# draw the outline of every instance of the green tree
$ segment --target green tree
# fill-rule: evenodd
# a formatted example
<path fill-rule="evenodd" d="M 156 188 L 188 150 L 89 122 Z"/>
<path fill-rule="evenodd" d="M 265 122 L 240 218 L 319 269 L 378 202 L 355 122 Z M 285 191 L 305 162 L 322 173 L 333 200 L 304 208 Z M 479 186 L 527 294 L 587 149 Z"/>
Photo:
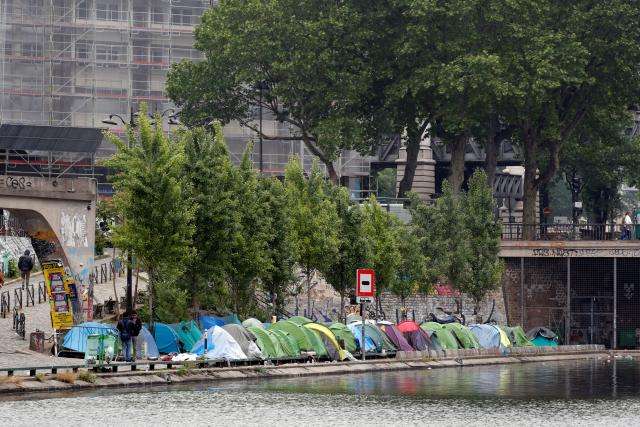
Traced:
<path fill-rule="evenodd" d="M 150 325 L 154 320 L 154 294 L 157 285 L 177 279 L 183 272 L 190 255 L 192 238 L 194 228 L 192 224 L 194 210 L 188 201 L 186 185 L 182 180 L 182 174 L 185 158 L 182 140 L 170 141 L 164 134 L 160 125 L 160 117 L 156 118 L 157 125 L 153 127 L 146 115 L 146 106 L 142 106 L 137 127 L 127 129 L 127 142 L 110 133 L 106 135 L 116 147 L 116 154 L 105 163 L 117 171 L 113 178 L 116 192 L 113 199 L 117 210 L 124 221 L 114 227 L 113 237 L 115 245 L 123 250 L 130 251 L 136 256 L 148 273 L 149 278 L 148 287 L 148 308 Z"/>
<path fill-rule="evenodd" d="M 350 79 L 342 79 L 333 53 L 351 36 L 339 16 L 340 4 L 317 0 L 227 0 L 205 12 L 195 34 L 195 47 L 205 55 L 204 61 L 184 61 L 173 66 L 168 76 L 167 93 L 181 109 L 181 118 L 189 124 L 201 124 L 215 118 L 225 124 L 233 120 L 258 133 L 261 131 L 256 120 L 256 112 L 261 109 L 292 129 L 292 135 L 274 135 L 262 130 L 264 139 L 303 141 L 307 149 L 325 164 L 330 178 L 337 183 L 338 175 L 333 164 L 342 148 L 352 147 L 358 140 L 358 127 L 338 110 L 339 100 L 349 93 Z"/>
<path fill-rule="evenodd" d="M 240 165 L 236 170 L 235 189 L 234 194 L 238 201 L 236 212 L 239 219 L 231 233 L 231 243 L 227 275 L 234 310 L 240 317 L 247 317 L 255 308 L 255 299 L 256 281 L 272 268 L 268 244 L 271 238 L 272 228 L 272 223 L 265 205 L 261 200 L 261 195 L 259 189 L 259 181 L 250 157 L 253 147 L 250 143 L 245 152 Z"/>
<path fill-rule="evenodd" d="M 363 232 L 367 239 L 370 250 L 369 258 L 367 260 L 367 266 L 371 268 L 375 271 L 376 279 L 376 291 L 378 304 L 380 304 L 380 295 L 386 290 L 392 290 L 398 277 L 398 270 L 400 266 L 402 258 L 396 234 L 399 226 L 399 220 L 394 216 L 382 208 L 373 195 L 362 205 L 363 217 L 363 222 L 362 226 Z"/>
<path fill-rule="evenodd" d="M 503 263 L 499 257 L 501 232 L 501 227 L 494 217 L 494 201 L 491 188 L 487 184 L 486 172 L 479 169 L 470 178 L 468 191 L 464 196 L 460 206 L 463 217 L 463 225 L 467 233 L 468 243 L 468 271 L 456 285 L 459 290 L 472 298 L 474 305 L 474 314 L 478 314 L 479 306 L 489 292 L 495 289 L 498 285 L 504 269 Z"/>
<path fill-rule="evenodd" d="M 214 137 L 201 127 L 184 132 L 185 148 L 184 179 L 191 184 L 188 189 L 189 204 L 195 208 L 194 222 L 195 230 L 193 241 L 193 255 L 185 272 L 184 284 L 188 286 L 192 309 L 197 310 L 199 306 L 209 309 L 223 310 L 229 307 L 229 294 L 226 286 L 227 272 L 231 269 L 232 234 L 239 226 L 241 220 L 238 210 L 240 202 L 236 194 L 237 188 L 237 176 L 235 168 L 230 159 L 220 124 L 216 123 L 213 128 Z"/>
<path fill-rule="evenodd" d="M 339 245 L 337 255 L 326 268 L 323 274 L 326 279 L 340 296 L 340 318 L 344 316 L 344 305 L 345 298 L 354 289 L 356 281 L 356 270 L 365 266 L 366 261 L 370 258 L 369 238 L 363 233 L 363 214 L 360 205 L 351 202 L 347 188 L 329 185 L 328 192 L 335 205 L 339 219 L 338 230 Z"/>
<path fill-rule="evenodd" d="M 306 278 L 307 306 L 307 313 L 311 316 L 311 300 L 312 278 L 315 273 L 326 271 L 334 259 L 338 256 L 339 240 L 338 232 L 340 225 L 334 202 L 328 198 L 324 190 L 323 175 L 315 162 L 309 175 L 306 179 L 298 158 L 292 158 L 285 169 L 285 181 L 286 191 L 289 198 L 289 213 L 292 223 L 292 232 L 294 241 L 297 248 L 297 262 Z"/>
<path fill-rule="evenodd" d="M 274 316 L 285 303 L 291 286 L 297 279 L 295 272 L 297 253 L 297 249 L 292 227 L 293 223 L 290 214 L 291 210 L 289 205 L 290 201 L 288 197 L 284 186 L 280 180 L 272 177 L 263 177 L 259 183 L 260 202 L 265 208 L 265 214 L 270 220 L 270 231 L 267 243 L 269 261 L 268 266 L 261 277 L 263 289 L 272 295 L 276 295 L 274 311 Z"/>
<path fill-rule="evenodd" d="M 397 270 L 396 280 L 392 284 L 390 288 L 391 292 L 400 297 L 403 308 L 407 298 L 419 292 L 427 294 L 429 291 L 433 282 L 429 282 L 428 269 L 428 264 L 430 260 L 426 258 L 422 251 L 423 243 L 418 235 L 415 231 L 413 226 L 401 224 L 397 224 L 395 237 L 401 257 Z"/>

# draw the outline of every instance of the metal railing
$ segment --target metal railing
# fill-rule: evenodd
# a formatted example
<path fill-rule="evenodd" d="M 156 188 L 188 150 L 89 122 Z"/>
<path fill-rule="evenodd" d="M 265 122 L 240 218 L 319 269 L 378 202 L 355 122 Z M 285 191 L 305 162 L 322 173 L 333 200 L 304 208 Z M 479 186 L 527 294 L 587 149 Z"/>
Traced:
<path fill-rule="evenodd" d="M 534 224 L 512 223 L 502 223 L 502 240 L 524 240 L 525 235 L 531 236 L 527 240 L 545 240 L 549 241 L 560 240 L 589 241 L 610 240 L 640 240 L 640 224 L 632 224 L 628 225 L 618 224 L 602 224 L 592 223 L 570 224 Z"/>

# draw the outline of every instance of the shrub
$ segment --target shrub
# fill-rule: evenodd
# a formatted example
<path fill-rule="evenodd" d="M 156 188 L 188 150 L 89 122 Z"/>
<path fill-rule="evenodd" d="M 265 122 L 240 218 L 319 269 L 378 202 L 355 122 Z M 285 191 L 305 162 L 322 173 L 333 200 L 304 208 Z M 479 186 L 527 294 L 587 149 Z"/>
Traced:
<path fill-rule="evenodd" d="M 44 382 L 46 379 L 46 378 L 45 374 L 41 373 L 39 373 L 35 375 L 35 379 L 40 382 Z"/>
<path fill-rule="evenodd" d="M 0 383 L 7 383 L 19 385 L 23 382 L 23 377 L 10 376 L 6 376 L 4 377 L 0 377 Z"/>
<path fill-rule="evenodd" d="M 76 374 L 72 372 L 66 372 L 62 373 L 57 374 L 55 379 L 62 382 L 70 384 L 74 384 L 76 379 L 77 379 L 77 374 Z"/>
<path fill-rule="evenodd" d="M 14 278 L 18 277 L 18 270 L 17 261 L 14 259 L 10 259 L 8 263 L 8 278 Z"/>
<path fill-rule="evenodd" d="M 78 375 L 78 379 L 89 383 L 94 384 L 97 378 L 95 374 L 91 372 L 87 371 L 83 371 Z"/>

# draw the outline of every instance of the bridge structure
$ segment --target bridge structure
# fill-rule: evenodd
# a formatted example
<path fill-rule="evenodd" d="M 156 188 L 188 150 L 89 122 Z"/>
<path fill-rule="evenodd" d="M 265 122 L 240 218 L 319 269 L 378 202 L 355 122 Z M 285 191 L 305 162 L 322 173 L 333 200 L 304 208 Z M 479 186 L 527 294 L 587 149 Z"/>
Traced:
<path fill-rule="evenodd" d="M 19 233 L 30 238 L 39 261 L 56 258 L 64 260 L 71 273 L 85 283 L 89 283 L 89 275 L 94 266 L 95 218 L 97 187 L 95 176 L 95 152 L 103 138 L 100 129 L 2 124 L 0 128 L 0 207 L 8 219 L 4 224 L 19 224 Z M 5 228 L 4 234 L 17 231 Z"/>

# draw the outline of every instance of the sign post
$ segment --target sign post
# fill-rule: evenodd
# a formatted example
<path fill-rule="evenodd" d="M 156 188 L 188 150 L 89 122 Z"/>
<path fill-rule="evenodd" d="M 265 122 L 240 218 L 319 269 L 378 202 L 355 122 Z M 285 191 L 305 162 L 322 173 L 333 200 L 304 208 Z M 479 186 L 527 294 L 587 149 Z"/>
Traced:
<path fill-rule="evenodd" d="M 361 352 L 362 360 L 366 359 L 365 352 L 366 354 L 365 333 L 365 318 L 366 316 L 365 303 L 372 301 L 375 295 L 375 272 L 371 269 L 357 269 L 356 299 L 360 306 L 360 313 L 362 321 L 361 336 Z"/>

